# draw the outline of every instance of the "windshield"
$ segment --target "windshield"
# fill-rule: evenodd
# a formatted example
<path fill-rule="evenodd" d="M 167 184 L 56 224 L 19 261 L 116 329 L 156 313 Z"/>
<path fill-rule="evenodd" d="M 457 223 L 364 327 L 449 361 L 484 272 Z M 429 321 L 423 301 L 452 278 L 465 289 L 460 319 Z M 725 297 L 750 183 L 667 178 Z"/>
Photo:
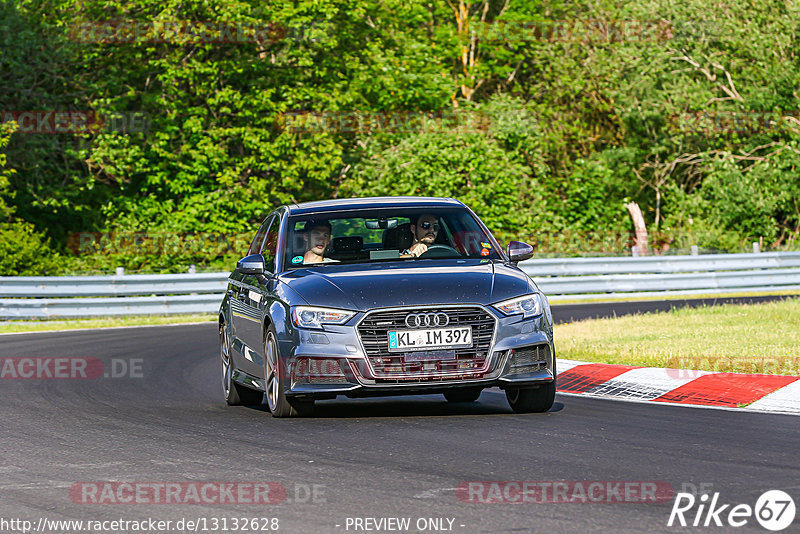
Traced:
<path fill-rule="evenodd" d="M 489 237 L 469 212 L 462 208 L 426 208 L 414 210 L 391 209 L 328 213 L 289 217 L 285 264 L 287 269 L 317 265 L 330 265 L 338 263 L 361 263 L 387 261 L 410 261 L 447 258 L 460 259 L 467 258 L 489 260 L 503 258 Z"/>

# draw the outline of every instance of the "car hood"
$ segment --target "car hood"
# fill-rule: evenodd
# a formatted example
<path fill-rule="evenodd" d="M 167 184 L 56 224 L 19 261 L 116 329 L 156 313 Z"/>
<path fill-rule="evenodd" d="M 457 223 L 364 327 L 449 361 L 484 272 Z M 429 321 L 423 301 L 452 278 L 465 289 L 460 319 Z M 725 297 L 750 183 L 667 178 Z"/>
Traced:
<path fill-rule="evenodd" d="M 530 278 L 518 269 L 498 262 L 489 262 L 478 260 L 419 260 L 413 261 L 342 265 L 330 265 L 299 269 L 281 275 L 280 280 L 287 284 L 310 304 L 314 305 L 364 311 L 375 308 L 456 303 L 475 303 L 487 305 L 537 290 Z"/>

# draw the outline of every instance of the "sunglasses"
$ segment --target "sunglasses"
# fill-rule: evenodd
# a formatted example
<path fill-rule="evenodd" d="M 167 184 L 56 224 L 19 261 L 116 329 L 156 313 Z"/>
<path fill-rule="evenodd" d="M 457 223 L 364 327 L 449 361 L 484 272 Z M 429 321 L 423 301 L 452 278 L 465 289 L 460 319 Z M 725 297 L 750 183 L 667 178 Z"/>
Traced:
<path fill-rule="evenodd" d="M 422 229 L 427 230 L 433 228 L 433 230 L 438 232 L 439 228 L 440 230 L 440 225 L 437 223 L 432 223 L 428 221 L 427 221 L 420 223 L 420 225 L 419 225 Z"/>

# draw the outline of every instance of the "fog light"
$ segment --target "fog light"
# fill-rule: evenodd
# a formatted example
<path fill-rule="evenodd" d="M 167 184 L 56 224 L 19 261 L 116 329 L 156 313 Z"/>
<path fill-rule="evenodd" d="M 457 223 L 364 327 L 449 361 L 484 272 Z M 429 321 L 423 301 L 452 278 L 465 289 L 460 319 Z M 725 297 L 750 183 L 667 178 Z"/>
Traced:
<path fill-rule="evenodd" d="M 308 358 L 298 358 L 294 366 L 292 380 L 296 384 L 340 384 L 348 382 L 341 368 L 340 359 Z"/>
<path fill-rule="evenodd" d="M 329 344 L 329 339 L 325 334 L 321 333 L 310 332 L 300 331 L 300 340 L 302 343 L 323 344 Z"/>
<path fill-rule="evenodd" d="M 550 352 L 549 345 L 543 344 L 533 346 L 521 347 L 510 349 L 509 366 L 510 374 L 520 374 L 536 372 L 547 369 L 549 365 L 550 357 Z"/>

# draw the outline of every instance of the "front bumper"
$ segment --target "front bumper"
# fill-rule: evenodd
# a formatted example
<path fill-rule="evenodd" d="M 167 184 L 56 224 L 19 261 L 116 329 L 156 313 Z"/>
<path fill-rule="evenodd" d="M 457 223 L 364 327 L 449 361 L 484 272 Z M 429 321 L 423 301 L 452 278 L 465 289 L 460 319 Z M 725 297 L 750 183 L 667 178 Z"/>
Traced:
<path fill-rule="evenodd" d="M 517 316 L 506 317 L 489 307 L 479 306 L 495 319 L 495 329 L 489 346 L 485 366 L 479 370 L 471 370 L 455 376 L 453 372 L 393 379 L 380 376 L 374 369 L 362 343 L 358 327 L 365 314 L 359 314 L 344 326 L 326 326 L 324 330 L 309 330 L 296 328 L 279 341 L 281 354 L 286 363 L 287 375 L 285 394 L 290 397 L 324 399 L 338 396 L 361 397 L 441 393 L 452 389 L 474 387 L 486 388 L 533 387 L 555 380 L 555 354 L 553 346 L 552 325 L 545 314 L 524 320 Z"/>

